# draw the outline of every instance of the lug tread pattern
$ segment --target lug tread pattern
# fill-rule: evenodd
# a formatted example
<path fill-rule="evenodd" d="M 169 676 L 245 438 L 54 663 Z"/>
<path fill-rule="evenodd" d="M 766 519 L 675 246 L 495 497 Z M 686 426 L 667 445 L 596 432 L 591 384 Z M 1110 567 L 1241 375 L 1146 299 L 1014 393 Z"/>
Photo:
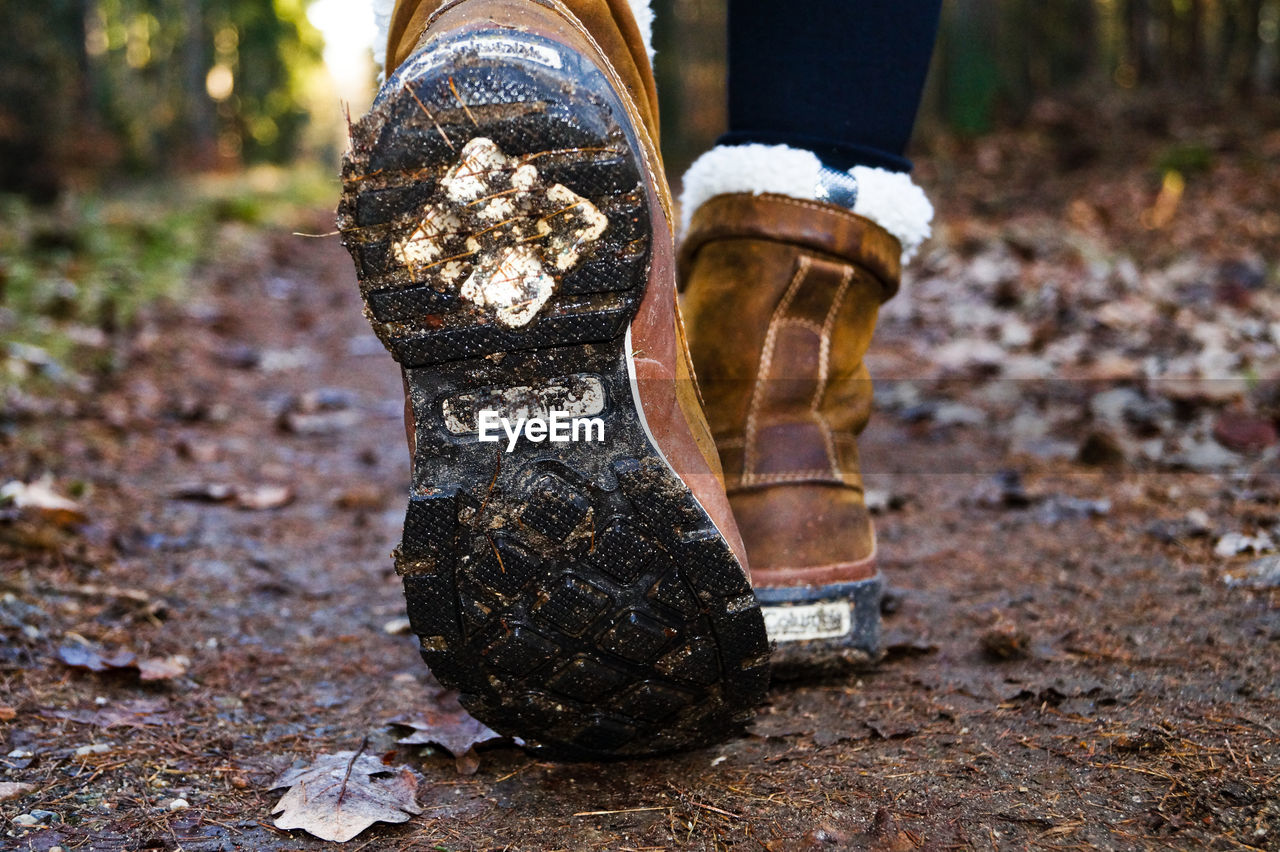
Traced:
<path fill-rule="evenodd" d="M 444 649 L 423 643 L 423 655 L 432 669 L 463 672 L 455 685 L 465 694 L 464 705 L 488 724 L 555 747 L 570 756 L 642 754 L 685 748 L 708 740 L 708 731 L 727 732 L 742 724 L 741 711 L 757 704 L 767 686 L 768 669 L 758 661 L 769 648 L 748 582 L 718 535 L 704 523 L 690 542 L 666 529 L 648 527 L 634 501 L 671 500 L 671 473 L 662 493 L 585 490 L 562 476 L 526 473 L 529 485 L 502 497 L 503 506 L 515 505 L 522 522 L 499 533 L 466 529 L 459 537 L 458 580 L 453 589 L 406 583 L 406 595 L 431 594 L 432 600 L 415 602 L 420 609 L 458 607 L 463 627 Z M 589 549 L 566 547 L 562 538 L 579 538 L 595 516 L 609 518 Z"/>
<path fill-rule="evenodd" d="M 622 333 L 642 298 L 649 260 L 649 221 L 641 172 L 610 107 L 587 96 L 590 108 L 567 105 L 564 87 L 548 73 L 478 62 L 454 69 L 445 80 L 414 80 L 374 109 L 383 120 L 360 123 L 343 173 L 349 187 L 339 211 L 339 224 L 358 267 L 373 328 L 397 360 L 409 368 L 481 357 L 495 353 L 611 340 Z M 467 141 L 479 137 L 489 138 L 508 156 L 530 158 L 546 185 L 562 184 L 597 207 L 610 221 L 606 232 L 571 269 L 556 273 L 556 292 L 531 323 L 517 329 L 503 327 L 452 294 L 424 284 L 427 271 L 396 257 L 395 241 L 415 229 L 419 211 L 443 199 L 441 181 Z"/>
<path fill-rule="evenodd" d="M 464 360 L 504 351 L 535 349 L 555 345 L 589 343 L 612 339 L 624 330 L 634 310 L 634 306 L 592 310 L 535 320 L 531 329 L 517 331 L 493 325 L 476 325 L 435 330 L 418 329 L 413 334 L 385 340 L 393 356 L 406 367 L 420 367 L 452 360 Z"/>
<path fill-rule="evenodd" d="M 458 299 L 455 294 L 441 292 L 425 286 L 402 289 L 395 289 L 372 292 L 367 295 L 367 302 L 371 311 L 376 318 L 384 322 L 405 321 L 428 315 L 436 315 L 457 309 Z"/>

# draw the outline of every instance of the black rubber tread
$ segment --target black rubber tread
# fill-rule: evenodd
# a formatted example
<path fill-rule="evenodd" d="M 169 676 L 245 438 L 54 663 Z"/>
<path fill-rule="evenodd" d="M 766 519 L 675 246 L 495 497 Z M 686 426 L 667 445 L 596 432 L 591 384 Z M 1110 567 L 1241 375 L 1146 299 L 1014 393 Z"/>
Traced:
<path fill-rule="evenodd" d="M 424 659 L 440 681 L 461 691 L 463 706 L 492 727 L 566 758 L 592 758 L 652 754 L 704 745 L 738 732 L 767 691 L 769 649 L 758 605 L 743 570 L 705 512 L 649 439 L 632 396 L 624 338 L 647 285 L 650 243 L 649 207 L 633 130 L 604 76 L 585 59 L 534 35 L 510 33 L 507 38 L 560 54 L 560 69 L 510 56 L 495 60 L 447 43 L 426 48 L 454 50 L 452 63 L 410 62 L 388 82 L 371 113 L 354 127 L 339 218 L 374 329 L 403 367 L 417 426 L 412 492 L 396 562 Z M 607 229 L 571 269 L 556 275 L 555 291 L 527 326 L 507 328 L 460 298 L 458 291 L 403 263 L 391 248 L 441 196 L 439 182 L 467 141 L 490 138 L 509 156 L 528 157 L 545 180 L 559 183 L 590 202 L 609 219 Z M 486 443 L 445 417 L 444 401 L 552 386 L 567 376 L 587 377 L 602 389 L 605 442 L 549 443 Z"/>

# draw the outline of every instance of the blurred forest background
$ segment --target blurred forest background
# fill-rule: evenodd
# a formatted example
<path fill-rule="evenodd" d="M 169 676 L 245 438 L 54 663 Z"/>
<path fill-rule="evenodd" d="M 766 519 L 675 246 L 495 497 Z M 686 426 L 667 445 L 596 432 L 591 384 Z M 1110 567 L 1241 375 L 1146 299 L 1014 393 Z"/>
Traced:
<path fill-rule="evenodd" d="M 971 137 L 1028 121 L 1042 98 L 1067 98 L 1090 104 L 1103 97 L 1138 103 L 1152 99 L 1184 107 L 1247 111 L 1259 99 L 1270 99 L 1280 92 L 1280 2 L 1271 0 L 944 0 L 941 30 L 917 128 L 917 148 L 929 149 L 939 136 Z M 663 99 L 664 147 L 679 164 L 691 159 L 722 131 L 725 120 L 722 104 L 725 0 L 656 0 L 657 67 Z"/>
<path fill-rule="evenodd" d="M 340 108 L 324 69 L 324 38 L 308 18 L 309 0 L 51 0 L 41 5 L 1 0 L 8 31 L 0 60 L 0 190 L 48 202 L 61 190 L 128 178 L 335 157 L 341 141 L 329 136 Z M 1280 0 L 946 0 L 942 31 L 921 120 L 922 133 L 980 134 L 1027 118 L 1037 98 L 1047 95 L 1168 94 L 1202 105 L 1239 106 L 1280 91 Z M 680 162 L 717 135 L 723 126 L 724 0 L 656 0 L 658 59 L 670 149 Z M 326 3 L 357 19 L 369 15 L 366 2 Z"/>
<path fill-rule="evenodd" d="M 345 125 L 344 107 L 357 114 L 366 107 L 374 86 L 371 14 L 367 0 L 53 0 L 40 4 L 0 0 L 7 29 L 0 57 L 0 335 L 8 345 L 9 369 L 0 371 L 0 383 L 32 374 L 56 374 L 70 323 L 90 343 L 128 323 L 137 306 L 176 289 L 209 245 L 210 230 L 228 221 L 256 225 L 332 204 Z M 1280 0 L 946 0 L 942 30 L 917 133 L 917 154 L 945 158 L 997 130 L 1038 126 L 1060 141 L 1059 167 L 1068 167 L 1098 157 L 1103 114 L 1159 135 L 1184 115 L 1222 125 L 1274 116 L 1280 84 Z M 657 0 L 657 68 L 664 99 L 664 143 L 671 175 L 676 175 L 721 132 L 724 124 L 724 0 Z M 1206 171 L 1213 154 L 1213 141 L 1171 146 L 1166 171 Z"/>

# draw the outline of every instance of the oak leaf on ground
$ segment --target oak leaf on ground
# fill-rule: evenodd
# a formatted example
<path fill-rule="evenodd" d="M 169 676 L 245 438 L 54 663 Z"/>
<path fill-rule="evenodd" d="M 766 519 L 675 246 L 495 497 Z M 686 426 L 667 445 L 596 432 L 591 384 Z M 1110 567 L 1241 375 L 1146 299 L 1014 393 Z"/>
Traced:
<path fill-rule="evenodd" d="M 416 803 L 418 776 L 407 767 L 387 768 L 377 758 L 357 752 L 346 751 L 317 757 L 309 766 L 287 770 L 270 789 L 289 788 L 271 812 L 278 815 L 274 825 L 281 829 L 301 829 L 323 840 L 345 842 L 355 837 L 375 822 L 402 823 L 423 811 Z"/>

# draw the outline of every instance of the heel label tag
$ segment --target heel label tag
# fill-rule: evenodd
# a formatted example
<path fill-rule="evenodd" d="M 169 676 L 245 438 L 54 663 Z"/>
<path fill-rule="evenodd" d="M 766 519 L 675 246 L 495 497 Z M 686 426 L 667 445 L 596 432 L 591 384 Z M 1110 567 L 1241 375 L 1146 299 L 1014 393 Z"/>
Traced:
<path fill-rule="evenodd" d="M 761 608 L 769 640 L 777 642 L 787 642 L 838 638 L 850 634 L 852 625 L 850 604 L 846 601 L 784 606 L 765 606 Z"/>

